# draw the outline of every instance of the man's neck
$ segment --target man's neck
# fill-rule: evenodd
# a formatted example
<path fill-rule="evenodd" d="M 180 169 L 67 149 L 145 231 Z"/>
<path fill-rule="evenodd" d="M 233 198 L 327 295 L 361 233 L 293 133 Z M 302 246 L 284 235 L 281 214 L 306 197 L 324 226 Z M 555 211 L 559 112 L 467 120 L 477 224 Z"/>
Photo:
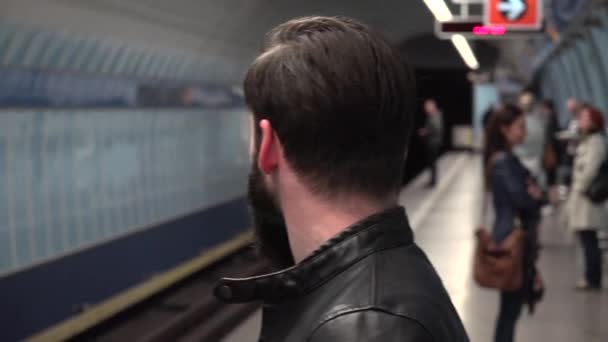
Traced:
<path fill-rule="evenodd" d="M 296 263 L 298 263 L 311 254 L 325 242 L 353 224 L 371 215 L 397 205 L 397 196 L 384 202 L 371 201 L 360 198 L 351 197 L 337 198 L 331 201 L 314 197 L 284 198 L 282 209 L 286 222 L 291 249 Z"/>

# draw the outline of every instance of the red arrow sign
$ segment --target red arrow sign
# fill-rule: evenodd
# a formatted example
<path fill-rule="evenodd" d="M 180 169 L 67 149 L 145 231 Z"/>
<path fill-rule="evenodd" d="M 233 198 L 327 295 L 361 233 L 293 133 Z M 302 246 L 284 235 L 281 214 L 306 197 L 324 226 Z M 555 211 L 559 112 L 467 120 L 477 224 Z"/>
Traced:
<path fill-rule="evenodd" d="M 542 0 L 486 0 L 485 19 L 486 25 L 501 25 L 509 29 L 523 29 L 527 30 L 540 28 L 542 25 Z"/>

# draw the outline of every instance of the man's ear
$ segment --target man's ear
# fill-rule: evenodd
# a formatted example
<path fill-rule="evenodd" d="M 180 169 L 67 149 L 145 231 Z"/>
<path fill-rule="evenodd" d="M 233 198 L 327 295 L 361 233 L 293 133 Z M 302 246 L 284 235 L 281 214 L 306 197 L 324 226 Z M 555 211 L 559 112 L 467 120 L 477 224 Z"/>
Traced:
<path fill-rule="evenodd" d="M 280 151 L 279 142 L 270 122 L 266 119 L 262 119 L 259 123 L 261 134 L 261 139 L 258 154 L 258 158 L 257 160 L 258 166 L 263 173 L 268 174 L 275 170 L 277 168 Z"/>

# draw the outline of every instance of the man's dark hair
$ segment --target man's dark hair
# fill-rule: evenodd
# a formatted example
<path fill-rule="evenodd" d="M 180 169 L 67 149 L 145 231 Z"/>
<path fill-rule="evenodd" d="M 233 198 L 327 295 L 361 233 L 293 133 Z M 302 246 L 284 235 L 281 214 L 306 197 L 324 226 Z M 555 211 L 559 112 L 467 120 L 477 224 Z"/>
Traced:
<path fill-rule="evenodd" d="M 357 193 L 379 198 L 398 191 L 412 122 L 411 106 L 414 101 L 415 86 L 412 74 L 397 51 L 383 38 L 366 26 L 351 19 L 339 17 L 306 17 L 288 21 L 267 33 L 262 53 L 253 63 L 245 76 L 244 87 L 246 102 L 255 117 L 256 145 L 259 144 L 260 132 L 257 122 L 262 119 L 269 119 L 283 146 L 286 159 L 314 193 L 329 196 L 340 193 Z"/>

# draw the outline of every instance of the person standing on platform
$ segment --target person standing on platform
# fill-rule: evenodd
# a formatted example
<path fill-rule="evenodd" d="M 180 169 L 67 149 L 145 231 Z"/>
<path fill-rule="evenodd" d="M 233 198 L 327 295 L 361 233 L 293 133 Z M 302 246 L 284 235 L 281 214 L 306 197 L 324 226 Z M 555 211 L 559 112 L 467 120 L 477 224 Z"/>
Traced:
<path fill-rule="evenodd" d="M 583 106 L 581 102 L 574 98 L 569 98 L 566 102 L 566 106 L 571 115 L 568 120 L 564 130 L 558 132 L 558 137 L 563 147 L 563 152 L 560 161 L 560 165 L 558 169 L 557 182 L 564 186 L 570 186 L 572 179 L 572 169 L 577 146 L 580 135 L 578 124 L 579 115 Z"/>
<path fill-rule="evenodd" d="M 525 92 L 520 96 L 519 103 L 520 109 L 524 112 L 525 116 L 527 134 L 524 141 L 514 149 L 514 152 L 526 168 L 530 171 L 532 175 L 539 184 L 544 185 L 546 180 L 543 168 L 543 157 L 546 144 L 546 132 L 547 123 L 545 118 L 535 104 L 535 98 L 533 93 L 529 92 Z"/>
<path fill-rule="evenodd" d="M 434 187 L 436 184 L 438 175 L 436 162 L 441 150 L 443 143 L 444 128 L 443 115 L 434 99 L 427 99 L 424 104 L 425 118 L 425 126 L 419 130 L 419 135 L 425 140 L 427 164 L 431 174 L 427 187 Z"/>
<path fill-rule="evenodd" d="M 538 185 L 534 182 L 532 175 L 513 152 L 513 148 L 525 141 L 526 135 L 526 118 L 520 109 L 512 105 L 506 105 L 499 109 L 493 114 L 487 127 L 483 161 L 484 165 L 485 182 L 493 200 L 495 215 L 495 220 L 492 230 L 492 238 L 498 246 L 509 237 L 519 222 L 524 231 L 525 236 L 522 262 L 523 280 L 521 288 L 513 291 L 501 291 L 499 313 L 496 325 L 494 342 L 510 342 L 514 341 L 516 323 L 520 316 L 523 306 L 527 304 L 532 312 L 543 291 L 543 286 L 536 268 L 536 262 L 538 253 L 537 228 L 540 221 L 540 201 L 542 197 L 542 193 Z"/>
<path fill-rule="evenodd" d="M 245 101 L 252 114 L 251 166 L 248 193 L 257 245 L 275 269 L 272 273 L 240 279 L 223 278 L 215 285 L 214 294 L 227 303 L 264 302 L 260 341 L 323 342 L 381 341 L 386 342 L 458 342 L 469 341 L 464 327 L 433 265 L 417 245 L 404 208 L 398 202 L 402 172 L 409 136 L 413 125 L 415 94 L 414 78 L 399 53 L 381 36 L 356 20 L 340 17 L 307 17 L 290 20 L 267 33 L 263 50 L 247 71 L 244 82 Z"/>
<path fill-rule="evenodd" d="M 566 109 L 570 112 L 571 116 L 568 120 L 565 132 L 563 132 L 564 137 L 571 139 L 579 136 L 578 119 L 583 106 L 581 102 L 574 98 L 569 98 L 566 102 Z"/>
<path fill-rule="evenodd" d="M 543 100 L 540 106 L 540 110 L 547 122 L 545 135 L 546 137 L 542 163 L 547 179 L 548 188 L 552 199 L 554 199 L 554 189 L 557 183 L 557 170 L 561 156 L 564 155 L 563 146 L 557 137 L 559 130 L 559 124 L 553 101 L 549 100 Z"/>
<path fill-rule="evenodd" d="M 578 125 L 581 136 L 580 142 L 575 156 L 572 186 L 568 203 L 568 216 L 569 226 L 577 233 L 584 251 L 585 268 L 584 277 L 576 287 L 581 290 L 594 290 L 601 289 L 602 283 L 602 255 L 599 247 L 597 230 L 606 226 L 606 209 L 603 203 L 594 203 L 587 197 L 586 192 L 594 178 L 598 175 L 602 163 L 606 157 L 606 144 L 604 132 L 604 118 L 600 111 L 590 106 L 586 106 L 581 110 Z"/>

